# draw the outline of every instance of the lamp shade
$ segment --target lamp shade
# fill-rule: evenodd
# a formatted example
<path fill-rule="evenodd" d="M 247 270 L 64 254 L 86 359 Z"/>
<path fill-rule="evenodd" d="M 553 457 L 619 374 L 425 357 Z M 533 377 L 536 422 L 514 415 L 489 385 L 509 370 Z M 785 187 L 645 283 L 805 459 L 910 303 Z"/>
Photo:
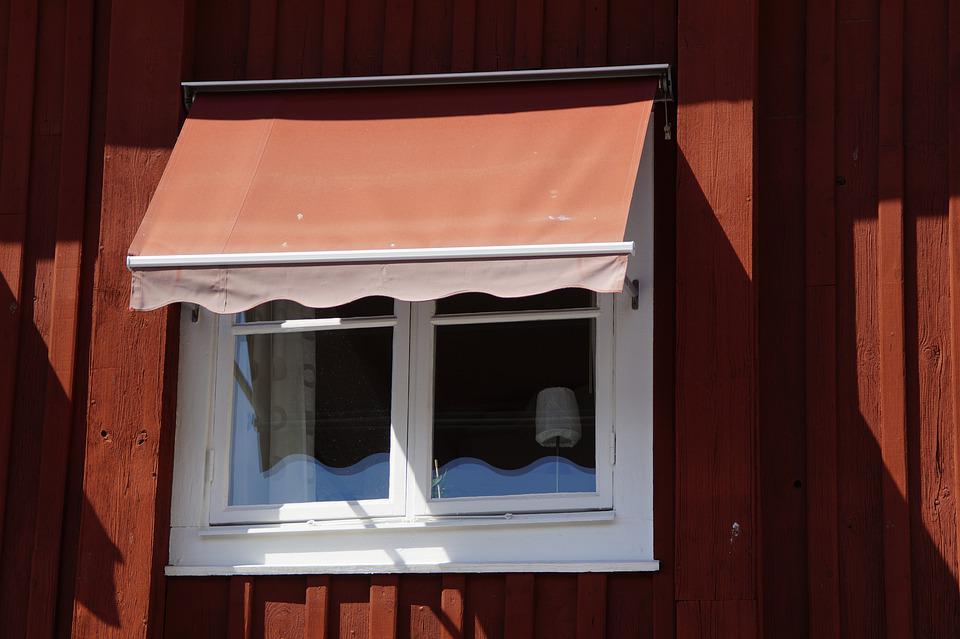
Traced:
<path fill-rule="evenodd" d="M 582 432 L 578 404 L 574 391 L 565 387 L 552 387 L 541 390 L 537 395 L 536 418 L 536 440 L 542 446 L 573 447 L 581 438 Z"/>

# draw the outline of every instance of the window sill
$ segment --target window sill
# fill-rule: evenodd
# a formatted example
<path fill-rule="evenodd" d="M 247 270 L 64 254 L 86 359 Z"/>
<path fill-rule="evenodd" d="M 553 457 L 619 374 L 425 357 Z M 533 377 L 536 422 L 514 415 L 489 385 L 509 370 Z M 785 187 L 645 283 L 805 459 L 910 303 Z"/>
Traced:
<path fill-rule="evenodd" d="M 610 510 L 584 512 L 458 516 L 424 516 L 408 519 L 394 517 L 359 520 L 331 520 L 276 524 L 236 525 L 226 525 L 210 526 L 197 529 L 197 535 L 201 537 L 227 537 L 257 535 L 277 535 L 359 530 L 386 530 L 428 528 L 463 528 L 479 526 L 501 526 L 598 523 L 609 522 L 615 520 L 615 512 Z"/>
<path fill-rule="evenodd" d="M 287 566 L 242 565 L 230 566 L 166 566 L 165 575 L 170 577 L 191 576 L 273 575 L 334 574 L 418 574 L 441 573 L 515 573 L 522 572 L 555 573 L 618 572 L 657 572 L 660 567 L 658 559 L 645 561 L 599 562 L 464 563 L 420 564 L 406 564 L 314 566 L 293 565 Z"/>

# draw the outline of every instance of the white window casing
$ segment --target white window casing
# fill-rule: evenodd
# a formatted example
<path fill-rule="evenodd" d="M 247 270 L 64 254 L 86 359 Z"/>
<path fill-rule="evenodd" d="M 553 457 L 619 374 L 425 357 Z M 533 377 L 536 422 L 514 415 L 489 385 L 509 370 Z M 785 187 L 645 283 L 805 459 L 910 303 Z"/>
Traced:
<path fill-rule="evenodd" d="M 232 317 L 201 311 L 197 322 L 183 312 L 168 575 L 415 572 L 604 571 L 645 571 L 659 568 L 653 552 L 653 197 L 652 148 L 643 153 L 625 239 L 635 243 L 627 278 L 639 280 L 639 309 L 631 308 L 631 294 L 598 295 L 598 309 L 515 313 L 510 322 L 579 317 L 596 317 L 597 493 L 429 499 L 431 470 L 433 330 L 437 324 L 504 322 L 502 314 L 433 317 L 433 302 L 395 304 L 395 318 L 290 320 L 269 326 L 233 326 Z M 381 500 L 228 507 L 230 414 L 234 339 L 236 334 L 350 329 L 365 326 L 394 326 L 392 421 L 390 456 L 390 496 Z M 651 147 L 654 135 L 647 135 L 646 144 Z"/>

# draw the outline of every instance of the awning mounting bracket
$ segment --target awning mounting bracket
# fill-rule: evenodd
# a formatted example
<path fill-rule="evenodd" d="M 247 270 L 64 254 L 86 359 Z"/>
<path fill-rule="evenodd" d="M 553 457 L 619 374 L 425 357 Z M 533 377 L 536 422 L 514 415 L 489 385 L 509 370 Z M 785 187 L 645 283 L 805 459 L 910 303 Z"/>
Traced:
<path fill-rule="evenodd" d="M 639 279 L 630 279 L 629 277 L 625 277 L 625 289 L 628 290 L 631 295 L 631 308 L 636 311 L 639 307 Z"/>

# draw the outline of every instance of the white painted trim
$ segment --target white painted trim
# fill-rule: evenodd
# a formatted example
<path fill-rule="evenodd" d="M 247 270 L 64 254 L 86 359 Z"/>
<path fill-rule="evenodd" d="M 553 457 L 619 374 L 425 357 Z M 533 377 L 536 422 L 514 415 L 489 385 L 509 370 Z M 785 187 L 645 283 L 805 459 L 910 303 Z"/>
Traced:
<path fill-rule="evenodd" d="M 351 519 L 328 521 L 314 521 L 261 525 L 228 525 L 203 527 L 196 530 L 199 537 L 227 537 L 253 535 L 275 535 L 329 532 L 351 530 L 386 530 L 420 528 L 467 528 L 477 526 L 503 526 L 587 523 L 606 523 L 615 520 L 615 512 L 610 510 L 561 513 L 530 513 L 439 517 L 421 516 L 410 519 L 390 518 Z"/>
<path fill-rule="evenodd" d="M 272 334 L 348 329 L 394 327 L 399 323 L 396 317 L 385 317 L 383 318 L 323 318 L 257 322 L 233 325 L 232 330 L 233 335 Z"/>
<path fill-rule="evenodd" d="M 397 516 L 403 514 L 407 450 L 407 387 L 410 302 L 394 301 L 395 317 L 351 320 L 349 325 L 326 323 L 328 319 L 286 320 L 290 322 L 321 322 L 320 330 L 369 327 L 369 322 L 393 328 L 393 353 L 392 396 L 389 465 L 389 494 L 388 498 L 352 501 L 229 506 L 230 460 L 232 430 L 233 378 L 236 331 L 257 325 L 233 325 L 234 315 L 219 315 L 218 359 L 214 397 L 214 433 L 213 442 L 215 469 L 210 494 L 209 523 L 217 524 L 277 523 L 316 520 Z M 318 329 L 299 327 L 293 333 Z M 268 334 L 283 331 L 267 330 Z M 332 318 L 335 322 L 348 321 Z"/>
<path fill-rule="evenodd" d="M 420 574 L 443 573 L 567 573 L 655 572 L 660 570 L 660 563 L 657 559 L 643 561 L 589 562 L 472 563 L 410 564 L 350 565 L 246 565 L 224 566 L 165 566 L 166 576 L 288 575 L 315 574 Z"/>
<path fill-rule="evenodd" d="M 555 513 L 613 508 L 613 479 L 612 456 L 613 434 L 613 386 L 614 382 L 613 353 L 614 294 L 597 294 L 597 308 L 447 316 L 435 316 L 435 302 L 430 301 L 413 304 L 412 320 L 411 373 L 410 422 L 411 426 L 410 463 L 408 512 L 416 516 L 457 516 L 490 513 L 551 511 Z M 595 318 L 596 440 L 596 493 L 548 493 L 435 499 L 431 497 L 434 388 L 434 350 L 436 325 L 451 324 L 485 324 L 497 322 Z"/>
<path fill-rule="evenodd" d="M 452 260 L 565 257 L 605 255 L 631 255 L 634 251 L 634 242 L 620 242 L 458 247 L 395 249 L 374 249 L 329 251 L 242 253 L 127 256 L 127 267 L 132 270 L 150 268 L 250 266 L 338 263 L 371 263 L 409 261 L 435 261 Z"/>
<path fill-rule="evenodd" d="M 431 318 L 430 323 L 435 326 L 448 325 L 467 325 L 520 322 L 566 319 L 588 319 L 600 317 L 601 310 L 597 308 L 544 311 L 525 311 L 438 315 Z"/>
<path fill-rule="evenodd" d="M 201 535 L 210 528 L 211 485 L 204 482 L 204 459 L 208 449 L 217 448 L 213 435 L 218 315 L 201 308 L 197 322 L 191 322 L 189 311 L 182 314 L 180 370 L 169 554 L 169 575 L 292 574 L 421 572 L 483 572 L 656 570 L 659 564 L 654 560 L 653 501 L 653 156 L 653 123 L 651 118 L 635 187 L 625 237 L 636 241 L 637 255 L 628 262 L 627 277 L 639 280 L 639 309 L 632 309 L 629 294 L 614 295 L 614 421 L 618 456 L 613 467 L 613 501 L 616 517 L 607 522 L 577 521 L 582 512 L 552 514 L 567 521 L 530 523 L 519 516 L 493 524 L 433 525 L 391 528 L 337 529 L 339 522 L 306 515 L 295 523 L 262 525 L 258 534 Z M 405 512 L 412 518 L 413 478 L 409 478 Z M 311 518 L 318 520 L 322 529 L 295 530 Z M 406 443 L 409 449 L 418 444 L 416 428 L 410 427 Z M 417 353 L 417 345 L 408 345 L 407 352 Z M 284 528 L 282 533 L 265 532 L 270 528 Z M 363 525 L 380 519 L 354 520 Z"/>

